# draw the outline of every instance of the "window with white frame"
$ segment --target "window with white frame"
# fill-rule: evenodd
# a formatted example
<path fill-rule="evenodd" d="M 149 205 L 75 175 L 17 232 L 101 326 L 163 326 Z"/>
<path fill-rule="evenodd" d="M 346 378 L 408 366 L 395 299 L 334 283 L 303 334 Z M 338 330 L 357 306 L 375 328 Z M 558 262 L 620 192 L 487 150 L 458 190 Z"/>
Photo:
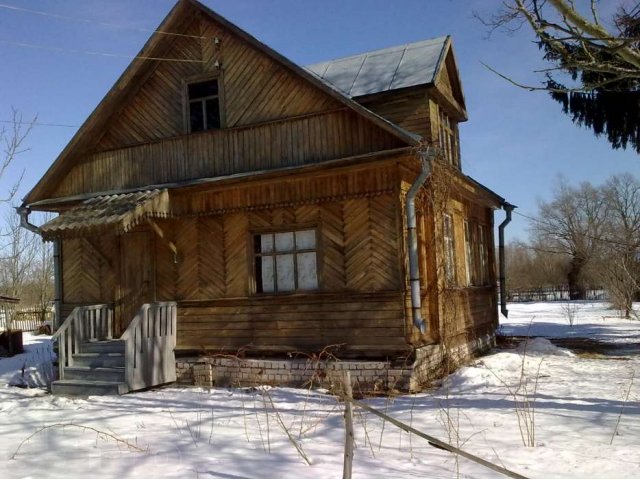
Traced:
<path fill-rule="evenodd" d="M 254 234 L 255 280 L 257 293 L 289 293 L 299 291 L 317 290 L 318 286 L 316 229 L 310 229 L 294 231 Z"/>
<path fill-rule="evenodd" d="M 439 130 L 440 146 L 443 152 L 444 157 L 448 163 L 456 167 L 460 168 L 457 125 L 440 107 L 439 112 Z"/>
<path fill-rule="evenodd" d="M 454 229 L 452 216 L 448 214 L 444 214 L 443 219 L 443 232 L 444 244 L 445 266 L 445 278 L 448 284 L 455 284 L 456 280 L 455 249 Z"/>

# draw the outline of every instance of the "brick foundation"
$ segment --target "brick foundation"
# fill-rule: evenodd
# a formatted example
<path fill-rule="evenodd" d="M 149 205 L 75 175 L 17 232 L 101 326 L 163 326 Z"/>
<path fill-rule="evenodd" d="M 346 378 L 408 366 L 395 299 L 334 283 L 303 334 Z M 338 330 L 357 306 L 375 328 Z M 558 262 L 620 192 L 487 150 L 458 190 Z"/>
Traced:
<path fill-rule="evenodd" d="M 295 387 L 307 387 L 311 385 L 329 388 L 340 381 L 343 372 L 349 371 L 354 385 L 354 392 L 370 393 L 383 392 L 391 390 L 408 391 L 420 391 L 431 381 L 442 376 L 447 369 L 451 371 L 472 358 L 477 353 L 491 348 L 495 342 L 494 335 L 486 335 L 473 341 L 464 343 L 457 347 L 448 349 L 440 345 L 427 346 L 416 349 L 413 363 L 405 367 L 389 361 L 348 361 L 301 359 L 268 359 L 240 358 L 225 356 L 184 357 L 177 360 L 177 383 L 209 388 L 214 387 L 273 385 Z M 444 362 L 448 353 L 449 366 Z"/>

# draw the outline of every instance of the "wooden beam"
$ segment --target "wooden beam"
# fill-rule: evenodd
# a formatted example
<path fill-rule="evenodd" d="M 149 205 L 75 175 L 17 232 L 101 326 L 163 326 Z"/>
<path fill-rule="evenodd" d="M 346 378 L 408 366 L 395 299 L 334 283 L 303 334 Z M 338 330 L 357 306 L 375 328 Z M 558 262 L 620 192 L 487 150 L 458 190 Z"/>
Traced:
<path fill-rule="evenodd" d="M 174 242 L 173 242 L 167 238 L 164 232 L 161 228 L 153 219 L 149 218 L 147 221 L 157 235 L 167 246 L 174 254 L 174 263 L 178 263 L 179 259 L 178 258 L 178 251 L 177 247 Z"/>

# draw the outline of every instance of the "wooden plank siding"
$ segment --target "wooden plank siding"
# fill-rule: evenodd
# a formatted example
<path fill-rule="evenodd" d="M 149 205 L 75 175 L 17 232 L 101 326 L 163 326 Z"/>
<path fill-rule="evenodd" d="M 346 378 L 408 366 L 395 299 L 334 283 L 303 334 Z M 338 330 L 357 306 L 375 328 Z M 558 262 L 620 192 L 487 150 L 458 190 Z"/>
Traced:
<path fill-rule="evenodd" d="M 355 355 L 376 358 L 408 352 L 403 322 L 402 296 L 401 292 L 378 292 L 374 294 L 343 293 L 331 294 L 322 293 L 192 302 L 179 302 L 178 349 L 203 351 L 208 353 L 237 352 L 238 350 L 275 353 L 318 352 L 330 345 L 341 347 L 335 350 L 337 355 L 344 358 Z"/>
<path fill-rule="evenodd" d="M 397 260 L 399 244 L 395 193 L 367 197 L 270 209 L 246 210 L 218 215 L 159 221 L 159 225 L 177 243 L 180 259 L 175 264 L 172 252 L 161 242 L 156 242 L 156 280 L 158 300 L 178 300 L 178 347 L 184 349 L 206 349 L 230 351 L 251 345 L 250 349 L 275 351 L 320 349 L 329 344 L 348 342 L 350 350 L 376 355 L 376 350 L 397 352 L 406 348 L 406 327 L 404 319 L 402 284 L 403 273 Z M 315 227 L 318 233 L 318 292 L 286 295 L 254 295 L 253 272 L 252 233 Z"/>
<path fill-rule="evenodd" d="M 62 255 L 63 267 L 62 271 L 63 303 L 74 304 L 88 304 L 109 303 L 113 302 L 116 282 L 116 269 L 119 262 L 118 257 L 117 238 L 111 234 L 100 237 L 69 239 L 62 240 Z"/>
<path fill-rule="evenodd" d="M 398 258 L 399 239 L 395 211 L 395 195 L 388 194 L 336 202 L 250 211 L 242 211 L 220 215 L 158 221 L 159 225 L 178 246 L 179 262 L 174 261 L 173 254 L 163 242 L 156 242 L 157 272 L 158 300 L 203 300 L 222 297 L 242 297 L 252 294 L 250 275 L 253 266 L 251 233 L 306 228 L 317 228 L 319 241 L 318 256 L 320 275 L 320 287 L 322 291 L 337 292 L 346 289 L 357 292 L 402 290 L 401 268 Z"/>
<path fill-rule="evenodd" d="M 406 90 L 374 95 L 357 99 L 362 105 L 381 116 L 405 129 L 422 137 L 428 142 L 432 142 L 436 139 L 432 134 L 432 122 L 428 94 L 428 87 L 425 86 Z"/>
<path fill-rule="evenodd" d="M 52 197 L 57 198 L 76 194 L 139 187 L 155 184 L 265 170 L 314 164 L 319 162 L 403 147 L 401 142 L 351 111 L 335 110 L 330 112 L 243 128 L 215 130 L 173 138 L 131 147 L 95 153 L 76 165 L 60 183 Z"/>
<path fill-rule="evenodd" d="M 153 72 L 117 116 L 103 135 L 96 149 L 105 150 L 187 134 L 184 118 L 183 100 L 186 80 L 209 75 L 220 78 L 223 91 L 222 105 L 226 127 L 236 127 L 333 109 L 341 106 L 338 102 L 260 52 L 254 47 L 211 19 L 199 14 L 182 29 L 181 33 L 202 38 L 177 37 L 164 55 L 165 58 L 176 58 L 193 62 L 157 62 Z M 217 61 L 221 68 L 214 66 Z"/>
<path fill-rule="evenodd" d="M 400 206 L 402 230 L 401 245 L 405 267 L 405 321 L 409 333 L 408 342 L 416 346 L 431 343 L 443 343 L 452 346 L 464 338 L 468 339 L 497 326 L 496 283 L 493 210 L 498 207 L 495 198 L 490 196 L 476 184 L 471 183 L 453 169 L 437 174 L 437 181 L 442 183 L 440 195 L 446 195 L 446 200 L 436 201 L 439 206 L 444 206 L 445 212 L 433 212 L 432 193 L 430 184 L 417 195 L 416 202 L 419 267 L 421 283 L 421 294 L 422 316 L 426 323 L 426 334 L 422 335 L 412 326 L 413 318 L 411 305 L 406 236 L 406 194 L 418 172 L 411 168 L 401 168 L 399 172 L 400 182 Z M 466 249 L 464 231 L 464 220 L 485 227 L 486 238 L 488 277 L 486 286 L 475 286 L 467 285 Z M 453 219 L 456 280 L 453 285 L 445 286 L 444 277 L 444 262 L 443 213 L 448 213 Z"/>

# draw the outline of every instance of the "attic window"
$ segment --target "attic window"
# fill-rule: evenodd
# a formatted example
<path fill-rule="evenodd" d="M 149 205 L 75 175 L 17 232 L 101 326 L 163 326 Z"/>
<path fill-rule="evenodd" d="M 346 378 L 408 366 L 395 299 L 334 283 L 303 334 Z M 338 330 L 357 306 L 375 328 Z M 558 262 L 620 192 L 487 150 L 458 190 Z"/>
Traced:
<path fill-rule="evenodd" d="M 221 128 L 221 123 L 218 78 L 210 80 L 188 84 L 187 88 L 188 92 L 189 122 L 190 131 L 191 133 Z"/>

